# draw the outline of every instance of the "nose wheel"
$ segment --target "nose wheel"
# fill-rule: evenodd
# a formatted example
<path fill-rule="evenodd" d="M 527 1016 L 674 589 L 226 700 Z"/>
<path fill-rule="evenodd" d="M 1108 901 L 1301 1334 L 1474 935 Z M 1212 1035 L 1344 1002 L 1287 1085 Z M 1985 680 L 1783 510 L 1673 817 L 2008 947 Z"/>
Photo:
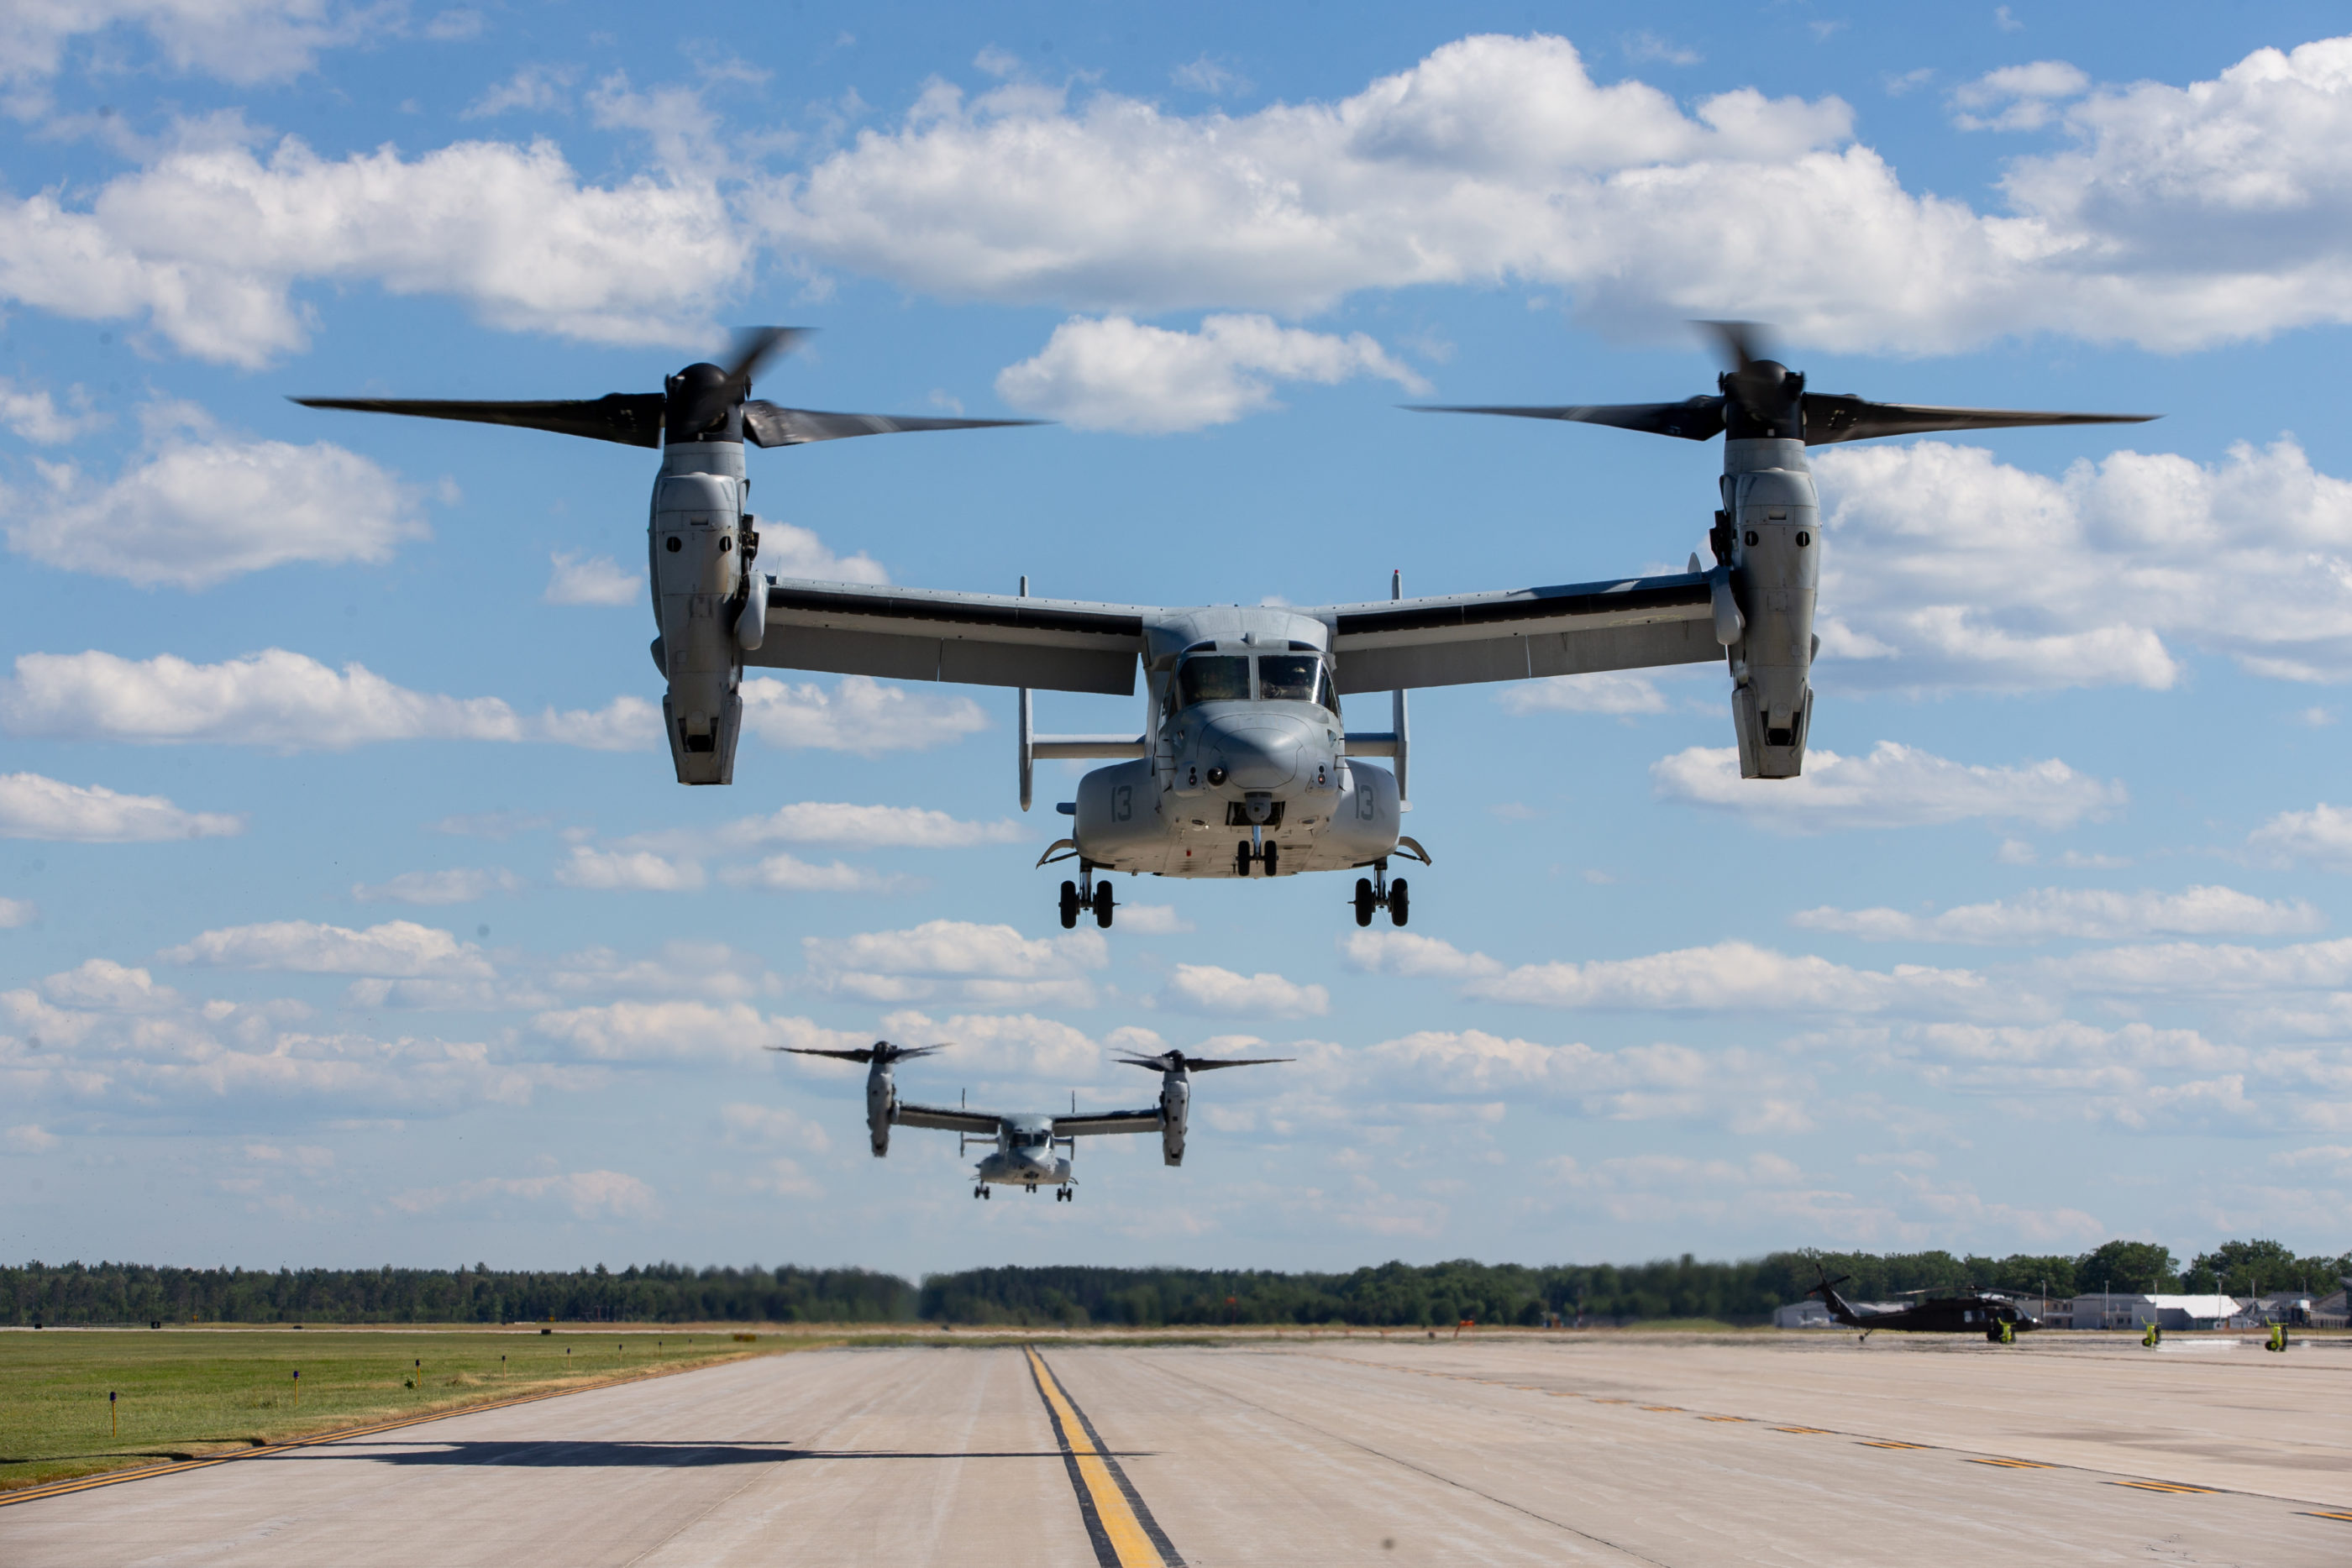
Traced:
<path fill-rule="evenodd" d="M 1059 903 L 1060 922 L 1064 929 L 1075 929 L 1081 912 L 1091 911 L 1098 927 L 1108 930 L 1113 925 L 1115 901 L 1112 887 L 1108 878 L 1098 885 L 1093 881 L 1091 862 L 1081 860 L 1079 882 L 1065 881 L 1061 885 Z"/>
<path fill-rule="evenodd" d="M 987 1199 L 990 1196 L 989 1190 L 985 1185 L 976 1185 L 973 1193 L 974 1199 Z"/>
<path fill-rule="evenodd" d="M 1370 926 L 1376 910 L 1386 908 L 1394 926 L 1406 926 L 1409 917 L 1409 888 L 1406 880 L 1401 877 L 1391 883 L 1386 878 L 1386 862 L 1385 858 L 1373 862 L 1374 878 L 1357 881 L 1353 902 L 1356 924 L 1360 926 Z"/>
<path fill-rule="evenodd" d="M 1238 841 L 1236 847 L 1235 865 L 1237 876 L 1246 879 L 1252 874 L 1252 864 L 1263 864 L 1265 876 L 1272 877 L 1278 874 L 1279 847 L 1277 842 L 1265 841 L 1260 848 L 1248 841 Z M 1254 837 L 1261 836 L 1254 832 Z"/>

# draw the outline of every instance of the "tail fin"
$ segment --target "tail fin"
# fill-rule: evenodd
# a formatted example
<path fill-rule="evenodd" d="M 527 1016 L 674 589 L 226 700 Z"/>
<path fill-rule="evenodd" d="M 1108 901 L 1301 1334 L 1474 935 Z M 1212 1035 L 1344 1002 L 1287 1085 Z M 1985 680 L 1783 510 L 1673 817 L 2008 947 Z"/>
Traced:
<path fill-rule="evenodd" d="M 1826 1268 L 1816 1260 L 1816 1265 L 1821 1274 L 1821 1282 L 1807 1291 L 1807 1295 L 1819 1295 L 1827 1306 L 1833 1320 L 1847 1326 L 1861 1326 L 1861 1320 L 1847 1301 L 1838 1294 L 1834 1287 L 1838 1284 L 1850 1281 L 1852 1276 L 1841 1276 L 1833 1281 L 1827 1276 Z"/>

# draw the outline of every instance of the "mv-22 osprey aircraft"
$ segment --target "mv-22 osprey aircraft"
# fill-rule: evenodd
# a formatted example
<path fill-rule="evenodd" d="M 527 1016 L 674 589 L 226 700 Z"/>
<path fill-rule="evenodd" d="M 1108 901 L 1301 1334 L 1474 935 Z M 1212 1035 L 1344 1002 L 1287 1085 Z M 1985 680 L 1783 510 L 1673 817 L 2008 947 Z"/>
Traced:
<path fill-rule="evenodd" d="M 887 1157 L 893 1124 L 959 1132 L 960 1149 L 974 1142 L 994 1150 L 977 1164 L 973 1197 L 986 1199 L 993 1185 L 1019 1186 L 1034 1194 L 1041 1185 L 1054 1187 L 1056 1201 L 1075 1201 L 1074 1160 L 1055 1152 L 1066 1147 L 1074 1157 L 1077 1136 L 1160 1132 L 1165 1166 L 1181 1167 L 1184 1155 L 1192 1071 L 1279 1062 L 1293 1059 L 1215 1059 L 1188 1056 L 1174 1049 L 1154 1056 L 1125 1055 L 1118 1060 L 1162 1073 L 1160 1101 L 1151 1108 L 1084 1113 L 999 1113 L 913 1103 L 898 1099 L 892 1069 L 900 1061 L 934 1054 L 947 1046 L 902 1047 L 878 1040 L 869 1048 L 840 1049 L 768 1047 L 771 1051 L 869 1063 L 866 1099 L 872 1153 L 876 1158 Z"/>
<path fill-rule="evenodd" d="M 1670 403 L 1423 409 L 1558 419 L 1700 440 L 1727 437 L 1707 567 L 1693 553 L 1685 572 L 1406 600 L 1393 577 L 1389 601 L 1314 607 L 1149 607 L 1027 596 L 935 591 L 773 578 L 753 570 L 758 536 L 746 503 L 743 444 L 788 445 L 872 434 L 1027 423 L 830 413 L 784 408 L 747 395 L 761 363 L 800 334 L 774 327 L 744 333 L 730 365 L 690 364 L 656 392 L 547 403 L 299 398 L 307 405 L 513 424 L 662 449 L 647 536 L 666 730 L 680 783 L 730 783 L 745 667 L 764 666 L 1017 688 L 1020 801 L 1028 810 L 1038 759 L 1106 759 L 1058 809 L 1076 821 L 1039 863 L 1074 858 L 1079 879 L 1061 884 L 1061 923 L 1074 926 L 1083 910 L 1110 926 L 1115 901 L 1097 870 L 1205 879 L 1362 868 L 1352 902 L 1359 925 L 1383 908 L 1400 927 L 1409 919 L 1409 887 L 1385 876 L 1391 855 L 1429 856 L 1401 827 L 1409 800 L 1407 689 L 1724 660 L 1742 777 L 1775 780 L 1800 776 L 1810 728 L 1822 519 L 1806 446 L 1874 437 L 2012 426 L 2129 422 L 2152 417 L 1906 406 L 1806 391 L 1804 377 L 1759 354 L 1749 323 L 1709 323 L 1732 361 L 1715 393 Z M 1139 735 L 1038 736 L 1031 724 L 1033 690 L 1134 695 L 1139 665 L 1147 691 Z M 1353 732 L 1341 720 L 1342 697 L 1391 692 L 1389 727 Z"/>

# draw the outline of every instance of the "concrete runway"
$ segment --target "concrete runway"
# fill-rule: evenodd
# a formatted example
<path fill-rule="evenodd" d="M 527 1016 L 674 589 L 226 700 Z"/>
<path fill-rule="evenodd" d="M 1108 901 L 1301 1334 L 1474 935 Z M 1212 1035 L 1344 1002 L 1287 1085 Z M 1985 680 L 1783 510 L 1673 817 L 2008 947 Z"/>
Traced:
<path fill-rule="evenodd" d="M 2332 1565 L 2352 1563 L 2352 1345 L 2158 1351 L 2050 1334 L 2014 1347 L 1809 1334 L 1728 1341 L 1610 1334 L 1457 1342 L 1334 1336 L 1210 1347 L 1114 1348 L 1041 1342 L 1042 1365 L 1013 1343 L 796 1354 L 581 1394 L 212 1468 L 0 1507 L 0 1562 L 13 1568 L 131 1564 L 471 1565 L 971 1564 L 1003 1558 L 1027 1564 L 1593 1563 L 1876 1565 L 1897 1562 Z"/>

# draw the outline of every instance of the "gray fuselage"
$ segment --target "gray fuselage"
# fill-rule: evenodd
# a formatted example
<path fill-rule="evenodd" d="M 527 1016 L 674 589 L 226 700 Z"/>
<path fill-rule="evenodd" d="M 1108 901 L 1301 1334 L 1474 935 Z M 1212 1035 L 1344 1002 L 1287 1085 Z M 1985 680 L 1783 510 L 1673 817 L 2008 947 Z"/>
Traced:
<path fill-rule="evenodd" d="M 1350 755 L 1336 692 L 1328 626 L 1321 620 L 1276 608 L 1222 607 L 1175 612 L 1150 626 L 1144 757 L 1085 774 L 1076 793 L 1074 837 L 1079 854 L 1099 869 L 1206 878 L 1241 875 L 1234 849 L 1241 843 L 1275 845 L 1279 873 L 1364 866 L 1393 852 L 1401 831 L 1400 801 L 1393 774 Z"/>

